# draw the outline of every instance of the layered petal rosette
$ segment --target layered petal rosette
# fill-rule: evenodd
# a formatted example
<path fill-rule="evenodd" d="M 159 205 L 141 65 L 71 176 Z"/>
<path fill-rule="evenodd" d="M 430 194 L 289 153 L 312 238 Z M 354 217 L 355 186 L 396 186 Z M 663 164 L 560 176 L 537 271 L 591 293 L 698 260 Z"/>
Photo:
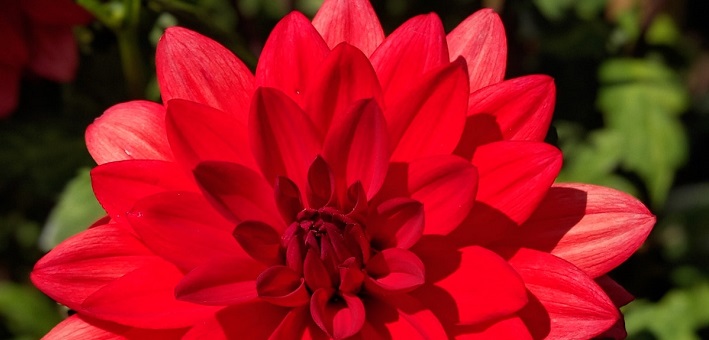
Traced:
<path fill-rule="evenodd" d="M 561 166 L 561 151 L 543 142 L 554 106 L 555 88 L 549 76 L 533 75 L 504 81 L 506 48 L 503 26 L 495 13 L 486 9 L 473 14 L 447 35 L 435 13 L 414 17 L 386 37 L 369 3 L 365 1 L 328 0 L 311 22 L 299 12 L 290 13 L 278 23 L 265 45 L 254 75 L 222 45 L 184 28 L 168 28 L 157 48 L 157 73 L 164 104 L 136 101 L 115 105 L 87 129 L 87 146 L 98 165 L 92 172 L 94 192 L 109 216 L 58 246 L 36 264 L 31 280 L 46 294 L 77 312 L 55 328 L 46 338 L 327 339 L 494 339 L 623 337 L 624 329 L 618 307 L 633 298 L 605 274 L 637 250 L 656 219 L 638 200 L 614 190 L 590 185 L 553 183 Z"/>

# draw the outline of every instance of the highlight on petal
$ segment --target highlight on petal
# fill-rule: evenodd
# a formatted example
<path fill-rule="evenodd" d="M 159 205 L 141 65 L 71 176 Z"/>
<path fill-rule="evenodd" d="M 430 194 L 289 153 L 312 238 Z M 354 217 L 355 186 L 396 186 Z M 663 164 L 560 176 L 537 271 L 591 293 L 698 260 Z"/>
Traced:
<path fill-rule="evenodd" d="M 184 163 L 188 168 L 193 169 L 199 162 L 208 160 L 217 161 L 229 161 L 241 164 L 254 169 L 257 168 L 248 143 L 247 127 L 243 122 L 233 119 L 226 113 L 217 109 L 198 103 L 180 99 L 173 99 L 168 102 L 167 106 L 166 127 L 167 137 L 176 158 Z"/>
<path fill-rule="evenodd" d="M 249 138 L 253 154 L 264 176 L 269 183 L 275 183 L 276 176 L 286 176 L 297 184 L 299 188 L 305 188 L 307 171 L 312 161 L 316 158 L 322 138 L 309 118 L 294 102 L 280 91 L 270 88 L 259 88 L 254 94 L 251 109 L 249 125 Z"/>
<path fill-rule="evenodd" d="M 231 236 L 233 225 L 216 211 L 211 206 L 202 196 L 196 193 L 178 192 L 164 192 L 138 200 L 127 217 L 129 222 L 144 244 L 157 255 L 171 262 L 183 271 L 187 272 L 213 258 L 236 253 L 243 253 L 239 246 Z"/>
<path fill-rule="evenodd" d="M 124 218 L 125 214 L 130 211 L 137 200 L 158 193 L 168 191 L 199 191 L 193 181 L 175 163 L 155 160 L 125 160 L 127 161 L 114 162 L 103 164 L 95 168 L 91 172 L 92 186 L 97 199 L 112 218 L 118 220 Z"/>
<path fill-rule="evenodd" d="M 475 148 L 480 145 L 501 140 L 544 141 L 553 113 L 556 93 L 553 79 L 544 75 L 532 75 L 512 79 L 486 87 L 472 93 L 469 98 L 468 116 L 465 125 L 465 129 L 455 153 L 465 158 L 470 158 Z"/>
<path fill-rule="evenodd" d="M 317 72 L 328 53 L 329 49 L 326 43 L 307 18 L 299 12 L 292 12 L 281 19 L 273 29 L 262 50 L 256 70 L 255 83 L 257 87 L 272 87 L 281 91 L 298 103 L 302 104 L 303 96 L 312 76 Z"/>
<path fill-rule="evenodd" d="M 426 284 L 411 294 L 435 313 L 444 325 L 475 325 L 511 316 L 524 307 L 527 302 L 527 295 L 524 283 L 519 275 L 503 258 L 491 251 L 481 247 L 473 246 L 460 249 L 455 254 L 449 253 L 452 246 L 446 242 L 434 239 L 426 239 L 412 249 L 422 260 L 427 271 Z M 456 261 L 443 266 L 443 261 Z M 455 266 L 455 270 L 451 272 L 450 266 Z"/>
<path fill-rule="evenodd" d="M 492 9 L 482 9 L 469 16 L 448 34 L 447 38 L 450 54 L 450 60 L 454 60 L 460 56 L 464 57 L 467 62 L 470 82 L 470 91 L 473 92 L 481 88 L 501 81 L 504 77 L 507 58 L 507 47 L 504 27 L 498 15 Z"/>
<path fill-rule="evenodd" d="M 551 253 L 570 262 L 584 271 L 593 278 L 603 275 L 623 262 L 638 249 L 647 237 L 655 223 L 655 218 L 640 201 L 629 195 L 613 189 L 594 185 L 570 183 L 568 184 L 555 184 L 549 191 L 534 214 L 520 227 L 509 233 L 504 240 L 504 244 L 536 249 Z"/>
<path fill-rule="evenodd" d="M 86 298 L 77 311 L 93 317 L 139 328 L 178 328 L 190 326 L 216 312 L 217 308 L 176 300 L 174 291 L 176 285 L 182 278 L 184 274 L 167 261 L 159 261 L 147 264 L 109 283 Z"/>
<path fill-rule="evenodd" d="M 561 169 L 562 157 L 561 152 L 553 146 L 539 142 L 497 142 L 480 146 L 474 154 L 472 162 L 478 169 L 480 178 L 476 200 L 486 204 L 501 212 L 515 223 L 520 224 L 527 220 L 542 200 Z"/>
<path fill-rule="evenodd" d="M 109 322 L 93 319 L 79 314 L 75 314 L 64 320 L 56 326 L 47 334 L 41 339 L 52 340 L 77 339 L 117 340 L 130 339 L 144 339 L 166 340 L 180 337 L 187 331 L 184 329 L 165 329 L 157 330 L 131 327 Z"/>
<path fill-rule="evenodd" d="M 136 159 L 173 160 L 172 152 L 166 137 L 165 126 L 165 110 L 161 105 L 146 101 L 132 101 L 115 105 L 108 109 L 87 128 L 85 137 L 88 150 L 91 155 L 98 164 L 123 160 Z"/>
<path fill-rule="evenodd" d="M 131 232 L 128 226 L 117 223 L 97 226 L 72 237 L 61 243 L 36 263 L 30 277 L 34 285 L 56 301 L 72 309 L 77 310 L 88 296 L 117 279 L 139 268 L 146 266 L 151 263 L 163 261 L 146 248 L 144 244 Z"/>
<path fill-rule="evenodd" d="M 406 161 L 427 156 L 449 154 L 454 150 L 463 132 L 468 99 L 468 89 L 464 62 L 459 59 L 448 65 L 436 69 L 430 72 L 421 79 L 418 84 L 414 85 L 408 95 L 400 98 L 392 104 L 386 116 L 389 127 L 393 161 Z"/>
<path fill-rule="evenodd" d="M 422 75 L 433 69 L 448 63 L 449 59 L 444 29 L 440 20 L 437 15 L 432 13 L 427 15 L 420 15 L 408 20 L 388 36 L 384 41 L 372 54 L 370 58 L 378 76 L 387 103 L 397 101 L 404 96 L 408 95 L 408 90 L 411 85 L 417 83 Z"/>
<path fill-rule="evenodd" d="M 374 100 L 363 100 L 355 103 L 344 116 L 336 120 L 325 138 L 323 156 L 334 172 L 336 180 L 343 189 L 359 181 L 362 185 L 369 198 L 373 197 L 379 190 L 386 176 L 386 172 L 389 162 L 388 137 L 385 120 L 378 106 Z"/>
<path fill-rule="evenodd" d="M 467 340 L 505 339 L 534 340 L 523 320 L 516 316 L 503 320 L 477 325 L 470 325 L 454 327 L 452 329 L 452 333 L 456 334 L 456 339 Z"/>
<path fill-rule="evenodd" d="M 245 126 L 247 121 L 250 98 L 254 88 L 253 76 L 247 67 L 230 51 L 218 43 L 204 36 L 190 30 L 179 27 L 172 27 L 167 29 L 158 44 L 156 54 L 156 72 L 162 98 L 164 103 L 176 98 L 197 102 L 224 111 L 241 124 Z"/>
<path fill-rule="evenodd" d="M 346 42 L 358 48 L 367 56 L 371 55 L 384 39 L 384 33 L 380 23 L 369 1 L 365 0 L 325 0 L 313 19 L 313 25 L 327 42 L 328 46 L 332 49 L 342 42 Z"/>
<path fill-rule="evenodd" d="M 618 310 L 601 288 L 585 273 L 571 264 L 553 255 L 535 250 L 520 248 L 500 251 L 509 259 L 508 261 L 522 277 L 528 290 L 541 305 L 530 304 L 521 314 L 523 318 L 532 317 L 537 317 L 547 312 L 550 322 L 549 326 L 530 320 L 526 322 L 535 338 L 547 332 L 544 336 L 550 339 L 572 338 L 587 339 L 597 336 L 613 326 L 620 317 Z"/>

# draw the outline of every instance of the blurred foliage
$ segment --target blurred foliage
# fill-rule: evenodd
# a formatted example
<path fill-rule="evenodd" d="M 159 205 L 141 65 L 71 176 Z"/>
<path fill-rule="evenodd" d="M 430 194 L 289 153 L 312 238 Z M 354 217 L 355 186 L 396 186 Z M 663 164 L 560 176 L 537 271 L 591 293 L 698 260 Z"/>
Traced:
<path fill-rule="evenodd" d="M 418 0 L 372 0 L 387 33 L 415 14 L 437 12 L 448 30 L 481 6 L 493 6 L 502 16 L 509 37 L 508 78 L 531 73 L 544 73 L 555 77 L 558 95 L 554 126 L 547 139 L 563 149 L 565 165 L 558 180 L 597 183 L 629 192 L 649 204 L 658 216 L 658 224 L 644 247 L 634 257 L 610 274 L 640 299 L 623 308 L 630 339 L 698 339 L 709 336 L 709 227 L 709 163 L 706 158 L 709 130 L 709 33 L 704 23 L 709 3 L 703 0 L 662 1 L 632 0 L 458 0 L 439 2 Z M 135 98 L 160 99 L 153 64 L 155 46 L 165 28 L 178 24 L 210 36 L 232 50 L 253 69 L 270 30 L 284 14 L 297 9 L 312 17 L 323 0 L 76 0 L 96 15 L 97 21 L 75 31 L 83 55 L 76 81 L 62 86 L 28 76 L 23 82 L 20 106 L 11 118 L 0 122 L 0 250 L 3 260 L 0 269 L 0 338 L 35 339 L 61 319 L 62 309 L 29 285 L 27 275 L 42 252 L 89 225 L 103 214 L 91 192 L 88 168 L 94 166 L 83 145 L 83 129 L 110 105 Z"/>

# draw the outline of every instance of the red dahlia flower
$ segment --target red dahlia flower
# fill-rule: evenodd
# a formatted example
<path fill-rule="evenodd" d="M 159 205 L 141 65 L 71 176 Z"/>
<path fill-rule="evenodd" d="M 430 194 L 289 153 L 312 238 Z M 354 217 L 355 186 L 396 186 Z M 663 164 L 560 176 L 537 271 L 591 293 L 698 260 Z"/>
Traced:
<path fill-rule="evenodd" d="M 78 52 L 71 26 L 87 23 L 91 17 L 87 12 L 70 0 L 0 0 L 0 36 L 3 40 L 3 47 L 0 51 L 0 118 L 8 116 L 17 106 L 20 79 L 25 69 L 29 69 L 32 73 L 48 79 L 60 82 L 67 82 L 73 79 L 78 62 Z"/>
<path fill-rule="evenodd" d="M 386 37 L 368 1 L 327 0 L 312 23 L 298 12 L 286 16 L 269 36 L 254 76 L 234 55 L 210 39 L 180 27 L 167 30 L 157 49 L 157 70 L 164 105 L 135 100 L 112 107 L 87 130 L 87 147 L 99 165 L 92 173 L 94 191 L 109 217 L 54 249 L 36 264 L 31 279 L 44 293 L 77 312 L 51 331 L 47 338 L 116 338 L 299 339 L 304 338 L 491 339 L 623 337 L 625 330 L 617 307 L 633 298 L 606 275 L 641 245 L 656 220 L 642 204 L 624 193 L 588 184 L 553 184 L 561 165 L 561 153 L 544 142 L 556 92 L 551 78 L 537 75 L 502 81 L 507 48 L 499 16 L 487 9 L 473 14 L 446 36 L 436 14 L 416 16 Z"/>

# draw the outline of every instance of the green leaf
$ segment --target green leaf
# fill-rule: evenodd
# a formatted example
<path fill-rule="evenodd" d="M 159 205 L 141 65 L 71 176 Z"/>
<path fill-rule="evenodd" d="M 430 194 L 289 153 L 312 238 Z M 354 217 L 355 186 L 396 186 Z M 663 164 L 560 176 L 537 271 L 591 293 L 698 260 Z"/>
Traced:
<path fill-rule="evenodd" d="M 678 116 L 685 110 L 688 104 L 687 92 L 674 73 L 663 65 L 655 61 L 635 59 L 610 60 L 600 68 L 599 77 L 604 84 L 599 91 L 598 106 L 603 112 L 607 128 L 619 132 L 621 137 L 620 150 L 622 151 L 621 164 L 627 170 L 636 172 L 644 181 L 648 189 L 651 201 L 656 204 L 663 204 L 674 178 L 675 171 L 686 161 L 688 148 L 686 135 Z"/>
<path fill-rule="evenodd" d="M 92 190 L 89 169 L 82 169 L 75 178 L 68 183 L 60 196 L 59 202 L 52 210 L 45 225 L 39 240 L 39 245 L 42 250 L 48 251 L 65 239 L 85 229 L 94 222 L 106 214 L 95 198 Z"/>
<path fill-rule="evenodd" d="M 9 282 L 0 282 L 0 314 L 12 333 L 18 338 L 39 338 L 45 334 L 62 319 L 55 304 L 48 299 L 38 291 L 32 287 Z"/>

